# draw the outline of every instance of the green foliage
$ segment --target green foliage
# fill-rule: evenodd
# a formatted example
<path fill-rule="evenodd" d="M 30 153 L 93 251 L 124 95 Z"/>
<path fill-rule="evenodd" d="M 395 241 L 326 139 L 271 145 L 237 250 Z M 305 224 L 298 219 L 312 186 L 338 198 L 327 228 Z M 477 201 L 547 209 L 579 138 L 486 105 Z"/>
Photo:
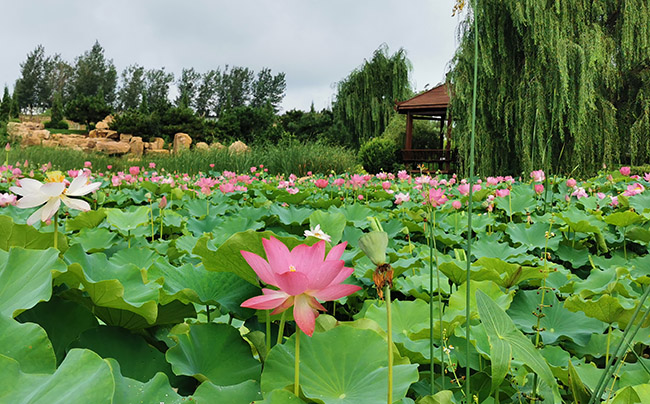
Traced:
<path fill-rule="evenodd" d="M 408 75 L 411 68 L 404 49 L 398 50 L 395 54 L 389 55 L 387 46 L 383 45 L 375 51 L 371 60 L 364 61 L 363 65 L 356 69 L 347 77 L 338 83 L 338 91 L 333 107 L 334 119 L 342 124 L 344 131 L 339 134 L 338 143 L 349 146 L 358 147 L 372 137 L 378 137 L 382 133 L 394 114 L 394 101 L 408 99 L 411 93 Z"/>
<path fill-rule="evenodd" d="M 77 100 L 87 100 L 96 98 L 93 103 L 106 105 L 109 109 L 113 105 L 115 101 L 117 82 L 117 73 L 113 62 L 104 56 L 104 49 L 96 40 L 91 49 L 76 59 L 74 70 L 74 75 L 71 79 L 71 92 L 70 97 L 73 102 L 80 102 Z M 97 122 L 93 119 L 79 119 L 79 121 L 88 122 Z M 78 120 L 71 115 L 65 114 L 74 121 Z M 106 113 L 100 119 L 107 115 Z"/>
<path fill-rule="evenodd" d="M 47 129 L 57 129 L 68 130 L 69 128 L 69 124 L 64 120 L 61 120 L 57 121 L 48 121 L 44 122 L 44 128 Z"/>
<path fill-rule="evenodd" d="M 90 127 L 90 123 L 95 123 L 106 117 L 111 111 L 111 107 L 105 102 L 103 94 L 100 91 L 97 95 L 91 96 L 87 96 L 81 95 L 66 104 L 66 116 L 73 121 L 85 123 L 87 128 Z"/>
<path fill-rule="evenodd" d="M 558 173 L 594 173 L 605 164 L 626 163 L 638 164 L 647 161 L 650 151 L 647 134 L 650 127 L 650 75 L 647 67 L 650 63 L 650 11 L 646 0 L 579 2 L 508 1 L 488 0 L 479 2 L 462 25 L 462 39 L 453 62 L 454 66 L 449 77 L 454 89 L 451 108 L 455 121 L 454 138 L 459 151 L 463 172 L 468 172 L 469 160 L 475 34 L 472 20 L 477 15 L 479 38 L 478 93 L 476 123 L 476 169 L 482 175 L 515 174 L 541 168 Z"/>
<path fill-rule="evenodd" d="M 5 84 L 2 100 L 0 104 L 0 122 L 7 122 L 9 119 L 11 108 L 11 97 L 8 88 Z"/>
<path fill-rule="evenodd" d="M 279 117 L 282 128 L 290 137 L 300 141 L 313 141 L 321 139 L 333 141 L 336 135 L 333 133 L 333 115 L 331 111 L 327 109 L 317 112 L 314 110 L 313 105 L 309 112 L 295 109 L 286 112 Z"/>
<path fill-rule="evenodd" d="M 128 66 L 124 69 L 121 75 L 121 81 L 122 83 L 117 95 L 118 97 L 118 107 L 120 111 L 136 110 L 140 106 L 142 94 L 145 88 L 144 77 L 144 68 L 136 64 Z"/>
<path fill-rule="evenodd" d="M 221 139 L 236 140 L 240 140 L 247 144 L 256 143 L 267 141 L 278 141 L 281 137 L 281 132 L 278 132 L 273 109 L 269 106 L 259 108 L 248 106 L 239 106 L 224 110 L 221 115 L 216 125 L 217 138 Z"/>
<path fill-rule="evenodd" d="M 444 148 L 440 141 L 440 123 L 427 120 L 413 120 L 412 147 L 415 149 L 431 149 Z M 392 116 L 381 137 L 391 139 L 401 148 L 404 146 L 406 127 L 406 114 L 396 114 Z"/>
<path fill-rule="evenodd" d="M 359 151 L 359 159 L 365 170 L 370 173 L 388 172 L 392 171 L 397 161 L 398 145 L 392 140 L 379 137 L 381 138 L 374 138 L 363 144 Z"/>

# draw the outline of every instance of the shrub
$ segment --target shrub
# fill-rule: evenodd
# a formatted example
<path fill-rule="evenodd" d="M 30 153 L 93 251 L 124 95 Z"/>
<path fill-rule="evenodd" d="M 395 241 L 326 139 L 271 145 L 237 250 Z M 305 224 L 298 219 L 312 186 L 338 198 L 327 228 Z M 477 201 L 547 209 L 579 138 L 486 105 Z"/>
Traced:
<path fill-rule="evenodd" d="M 69 125 L 65 120 L 61 120 L 57 122 L 49 121 L 44 122 L 44 128 L 47 129 L 61 129 L 65 130 L 69 129 Z"/>
<path fill-rule="evenodd" d="M 397 153 L 399 149 L 397 145 L 393 140 L 385 138 L 373 138 L 362 145 L 359 151 L 359 159 L 365 170 L 370 173 L 377 173 L 383 171 L 393 171 L 394 166 L 398 162 L 397 157 Z"/>

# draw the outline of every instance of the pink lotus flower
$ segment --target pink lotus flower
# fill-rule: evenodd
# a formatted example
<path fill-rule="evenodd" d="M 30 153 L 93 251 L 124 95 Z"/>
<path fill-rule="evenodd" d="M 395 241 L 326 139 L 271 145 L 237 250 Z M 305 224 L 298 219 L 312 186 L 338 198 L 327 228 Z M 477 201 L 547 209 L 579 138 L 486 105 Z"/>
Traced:
<path fill-rule="evenodd" d="M 7 193 L 0 193 L 0 207 L 5 207 L 11 205 L 16 205 L 16 199 L 17 199 L 16 195 L 11 194 Z"/>
<path fill-rule="evenodd" d="M 535 184 L 534 187 L 534 189 L 537 194 L 542 194 L 540 193 L 544 192 L 544 186 L 541 184 Z"/>
<path fill-rule="evenodd" d="M 261 310 L 275 309 L 272 314 L 280 313 L 294 305 L 293 315 L 297 325 L 306 335 L 313 336 L 315 321 L 319 314 L 318 310 L 326 311 L 319 301 L 337 300 L 358 291 L 362 287 L 341 283 L 353 273 L 355 269 L 344 267 L 344 261 L 340 259 L 347 243 L 339 244 L 333 247 L 325 258 L 325 241 L 321 241 L 311 246 L 304 244 L 298 245 L 291 251 L 280 241 L 273 237 L 262 240 L 267 260 L 251 252 L 241 251 L 243 257 L 263 282 L 278 289 L 262 288 L 263 295 L 251 298 L 242 303 L 241 306 Z"/>
<path fill-rule="evenodd" d="M 432 205 L 430 206 L 436 207 L 441 205 L 445 203 L 448 199 L 446 195 L 444 195 L 444 190 L 440 189 L 430 189 L 428 193 L 428 198 L 426 194 L 424 195 L 425 199 L 425 204 L 428 203 Z"/>
<path fill-rule="evenodd" d="M 650 182 L 650 173 L 645 173 L 643 178 L 644 178 L 645 181 Z"/>
<path fill-rule="evenodd" d="M 619 171 L 621 175 L 625 176 L 629 176 L 631 170 L 629 166 L 622 166 Z"/>
<path fill-rule="evenodd" d="M 579 187 L 570 195 L 578 198 L 576 199 L 582 199 L 580 198 L 588 197 L 588 195 L 583 187 Z"/>
<path fill-rule="evenodd" d="M 326 179 L 317 179 L 315 182 L 316 187 L 322 189 L 326 188 L 329 184 L 328 180 Z"/>
<path fill-rule="evenodd" d="M 457 210 L 461 208 L 462 206 L 461 202 L 458 200 L 454 200 L 452 203 L 452 207 Z"/>
<path fill-rule="evenodd" d="M 498 197 L 504 197 L 510 195 L 510 190 L 506 188 L 507 189 L 498 189 L 495 191 L 495 195 Z"/>
<path fill-rule="evenodd" d="M 88 161 L 85 161 L 84 163 L 84 167 L 88 168 L 92 167 L 92 162 Z"/>
<path fill-rule="evenodd" d="M 469 184 L 465 183 L 461 183 L 463 184 L 458 185 L 458 190 L 461 195 L 467 195 L 469 192 Z"/>
<path fill-rule="evenodd" d="M 645 189 L 642 184 L 636 183 L 628 186 L 626 191 L 622 194 L 625 196 L 633 196 L 643 192 Z"/>
<path fill-rule="evenodd" d="M 535 170 L 537 171 L 533 171 L 530 173 L 530 177 L 536 182 L 541 182 L 545 180 L 545 174 L 543 170 Z"/>
<path fill-rule="evenodd" d="M 393 202 L 397 205 L 399 205 L 404 202 L 410 201 L 410 194 L 406 193 L 398 193 L 395 197 L 395 202 Z"/>
<path fill-rule="evenodd" d="M 154 168 L 156 167 L 156 163 L 152 162 L 149 163 L 149 168 L 155 169 Z"/>
<path fill-rule="evenodd" d="M 129 173 L 133 176 L 137 176 L 140 172 L 140 167 L 138 166 L 131 166 L 129 169 Z"/>
<path fill-rule="evenodd" d="M 577 181 L 575 179 L 571 178 L 566 181 L 566 185 L 570 188 L 574 188 L 577 184 Z"/>

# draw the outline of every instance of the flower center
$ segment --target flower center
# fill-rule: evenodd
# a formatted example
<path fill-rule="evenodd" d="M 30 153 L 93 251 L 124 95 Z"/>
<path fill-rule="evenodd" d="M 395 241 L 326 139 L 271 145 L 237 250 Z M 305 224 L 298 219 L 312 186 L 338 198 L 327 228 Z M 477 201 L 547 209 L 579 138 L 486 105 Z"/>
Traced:
<path fill-rule="evenodd" d="M 59 171 L 51 171 L 46 173 L 46 177 L 45 182 L 51 183 L 54 182 L 64 182 L 65 178 L 61 172 Z"/>
<path fill-rule="evenodd" d="M 291 265 L 289 267 L 289 271 L 292 272 L 296 272 L 296 270 L 295 266 Z"/>

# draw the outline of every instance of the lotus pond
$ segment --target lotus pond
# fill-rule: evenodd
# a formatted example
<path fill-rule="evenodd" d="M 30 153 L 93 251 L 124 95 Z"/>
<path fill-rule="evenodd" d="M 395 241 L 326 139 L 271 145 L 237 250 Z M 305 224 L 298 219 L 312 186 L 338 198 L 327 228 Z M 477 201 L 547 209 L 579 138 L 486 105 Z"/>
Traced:
<path fill-rule="evenodd" d="M 358 404 L 395 403 L 602 402 L 625 403 L 646 402 L 650 396 L 650 302 L 646 300 L 650 290 L 650 191 L 650 175 L 635 176 L 625 167 L 582 181 L 534 172 L 527 178 L 493 177 L 468 182 L 460 179 L 407 174 L 274 176 L 255 166 L 247 174 L 209 171 L 196 177 L 158 172 L 152 167 L 132 167 L 128 173 L 81 171 L 61 173 L 3 165 L 0 171 L 0 403 L 342 403 Z"/>

